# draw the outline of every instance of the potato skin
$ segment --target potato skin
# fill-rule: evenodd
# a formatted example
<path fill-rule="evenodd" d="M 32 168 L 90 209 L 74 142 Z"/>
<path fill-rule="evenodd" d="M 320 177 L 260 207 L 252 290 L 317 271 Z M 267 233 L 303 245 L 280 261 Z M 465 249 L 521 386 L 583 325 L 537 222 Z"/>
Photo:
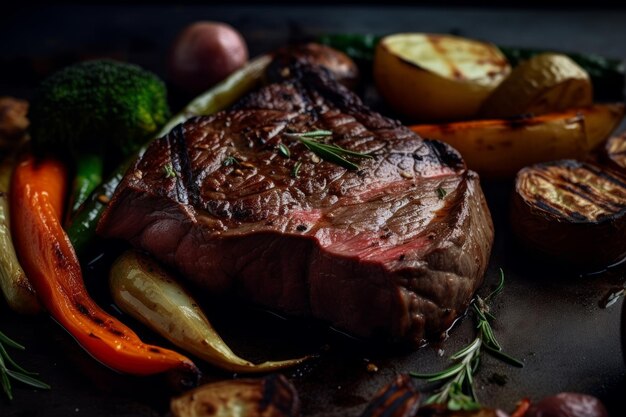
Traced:
<path fill-rule="evenodd" d="M 570 160 L 563 160 L 554 162 L 534 165 L 523 169 L 517 174 L 511 209 L 511 226 L 514 233 L 525 246 L 555 262 L 581 269 L 596 269 L 618 262 L 626 256 L 626 178 L 597 165 Z"/>
<path fill-rule="evenodd" d="M 183 29 L 174 41 L 170 50 L 168 58 L 168 73 L 172 83 L 187 93 L 196 94 L 204 91 L 213 85 L 222 80 L 245 64 L 248 59 L 248 50 L 243 36 L 236 30 L 228 24 L 217 22 L 200 21 L 192 24 Z"/>

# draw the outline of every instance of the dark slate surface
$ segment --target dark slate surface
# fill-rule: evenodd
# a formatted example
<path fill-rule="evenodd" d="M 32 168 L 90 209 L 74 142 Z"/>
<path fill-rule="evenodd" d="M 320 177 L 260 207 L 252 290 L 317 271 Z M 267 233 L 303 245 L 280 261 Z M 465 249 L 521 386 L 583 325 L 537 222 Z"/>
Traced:
<path fill-rule="evenodd" d="M 450 32 L 503 44 L 592 52 L 626 58 L 626 10 L 539 10 L 505 9 L 370 7 L 343 7 L 169 6 L 85 7 L 75 6 L 18 8 L 0 18 L 0 93 L 29 97 L 38 80 L 53 69 L 77 59 L 94 56 L 111 56 L 138 63 L 164 76 L 166 48 L 179 29 L 189 22 L 202 19 L 228 21 L 244 33 L 253 56 L 291 41 L 326 32 L 365 32 L 386 33 L 404 31 Z M 624 281 L 624 268 L 589 276 L 552 268 L 524 254 L 515 245 L 508 229 L 507 207 L 511 183 L 484 184 L 496 225 L 496 241 L 486 283 L 494 285 L 500 266 L 507 272 L 507 287 L 492 309 L 498 318 L 495 329 L 506 350 L 526 363 L 523 369 L 511 368 L 487 357 L 477 379 L 478 392 L 483 403 L 510 410 L 521 396 L 535 399 L 562 391 L 581 391 L 599 396 L 608 406 L 613 417 L 626 415 L 623 394 L 626 390 L 625 372 L 620 343 L 620 304 L 603 310 L 598 303 L 609 288 Z M 414 352 L 365 347 L 315 323 L 295 323 L 241 306 L 205 301 L 209 315 L 237 351 L 256 359 L 314 351 L 322 356 L 301 369 L 287 373 L 299 389 L 305 416 L 358 416 L 373 393 L 399 372 L 440 370 L 446 363 L 446 357 L 472 338 L 472 322 L 467 318 L 451 331 L 449 341 Z M 0 329 L 27 346 L 28 350 L 13 354 L 26 368 L 41 371 L 41 378 L 54 386 L 50 392 L 38 392 L 16 384 L 13 403 L 0 399 L 0 416 L 24 417 L 89 416 L 95 417 L 166 416 L 169 393 L 162 380 L 120 376 L 93 362 L 58 325 L 45 316 L 31 318 L 18 316 L 1 306 Z M 108 305 L 105 279 L 106 259 L 84 273 L 91 289 L 103 305 Z M 230 376 L 207 368 L 208 378 L 217 379 Z M 378 373 L 366 372 L 369 361 L 378 365 Z M 496 374 L 506 376 L 504 386 L 493 382 Z M 141 331 L 150 341 L 164 343 L 147 332 Z M 174 95 L 174 106 L 185 99 Z"/>

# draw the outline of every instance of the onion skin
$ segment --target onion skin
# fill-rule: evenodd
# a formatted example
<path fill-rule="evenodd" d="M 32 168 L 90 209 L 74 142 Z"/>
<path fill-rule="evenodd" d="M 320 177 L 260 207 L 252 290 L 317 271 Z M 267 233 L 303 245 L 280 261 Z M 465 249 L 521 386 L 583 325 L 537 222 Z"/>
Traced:
<path fill-rule="evenodd" d="M 570 266 L 583 269 L 596 269 L 615 263 L 626 257 L 626 178 L 597 165 L 569 160 L 562 160 L 554 162 L 534 165 L 523 169 L 517 174 L 515 190 L 513 195 L 511 209 L 511 226 L 518 239 L 526 246 L 551 260 Z"/>

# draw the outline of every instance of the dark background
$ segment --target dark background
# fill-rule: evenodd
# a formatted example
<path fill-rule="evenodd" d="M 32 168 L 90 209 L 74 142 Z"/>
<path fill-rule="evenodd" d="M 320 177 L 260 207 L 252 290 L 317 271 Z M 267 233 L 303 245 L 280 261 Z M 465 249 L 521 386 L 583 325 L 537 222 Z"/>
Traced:
<path fill-rule="evenodd" d="M 293 6 L 291 1 L 260 5 L 256 2 L 187 3 L 182 5 L 109 3 L 93 6 L 74 4 L 46 5 L 24 2 L 10 4 L 0 15 L 0 95 L 10 94 L 29 98 L 40 79 L 57 68 L 77 60 L 106 56 L 137 63 L 165 77 L 165 56 L 175 34 L 188 23 L 202 19 L 226 21 L 243 32 L 253 56 L 294 41 L 330 32 L 383 33 L 414 31 L 452 33 L 502 44 L 593 53 L 626 58 L 626 10 L 602 8 L 611 2 L 596 1 L 591 5 L 564 8 L 555 2 L 424 2 L 408 7 L 389 2 L 373 4 L 319 1 Z M 496 241 L 485 284 L 495 284 L 499 267 L 503 267 L 507 278 L 505 291 L 494 305 L 495 330 L 506 351 L 524 361 L 526 368 L 518 370 L 487 358 L 476 382 L 482 403 L 510 410 L 518 399 L 525 396 L 535 399 L 561 391 L 579 391 L 597 395 L 607 404 L 613 417 L 626 416 L 626 381 L 620 341 L 620 303 L 604 310 L 598 304 L 607 291 L 625 280 L 622 268 L 589 276 L 549 266 L 522 253 L 510 235 L 507 214 L 511 183 L 483 183 L 496 225 Z M 414 352 L 367 348 L 316 325 L 281 321 L 243 306 L 206 305 L 211 318 L 235 349 L 254 359 L 291 355 L 304 351 L 321 351 L 322 357 L 303 368 L 288 373 L 300 391 L 305 416 L 358 416 L 373 393 L 399 372 L 437 370 L 446 365 L 446 357 L 473 337 L 472 320 L 463 320 L 446 343 Z M 37 392 L 15 384 L 13 403 L 0 399 L 0 416 L 24 417 L 47 416 L 165 416 L 169 394 L 158 380 L 121 377 L 97 365 L 60 328 L 43 315 L 35 318 L 19 317 L 3 308 L 0 312 L 0 329 L 25 344 L 29 350 L 14 355 L 26 368 L 41 371 L 41 378 L 53 385 L 51 392 Z M 103 306 L 108 306 L 105 283 L 106 261 L 85 270 L 85 278 Z M 366 364 L 376 362 L 379 373 L 367 373 Z M 164 343 L 134 324 L 151 342 Z M 506 376 L 503 386 L 493 381 L 496 374 Z M 217 379 L 231 376 L 208 370 Z"/>

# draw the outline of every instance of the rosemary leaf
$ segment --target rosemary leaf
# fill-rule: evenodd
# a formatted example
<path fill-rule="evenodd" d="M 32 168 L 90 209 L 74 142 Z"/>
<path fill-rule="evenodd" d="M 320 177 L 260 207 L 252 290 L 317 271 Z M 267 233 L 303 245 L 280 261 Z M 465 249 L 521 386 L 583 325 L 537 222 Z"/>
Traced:
<path fill-rule="evenodd" d="M 10 347 L 12 347 L 16 349 L 23 350 L 25 349 L 25 347 L 14 341 L 0 331 L 0 343 L 4 344 Z"/>
<path fill-rule="evenodd" d="M 493 356 L 511 365 L 519 368 L 523 368 L 524 366 L 523 362 L 520 361 L 499 350 L 495 349 L 491 346 L 485 345 L 485 350 Z"/>
<path fill-rule="evenodd" d="M 332 132 L 324 130 L 316 130 L 316 131 L 297 133 L 285 133 L 284 136 L 288 138 L 300 141 L 303 144 L 311 151 L 324 160 L 334 163 L 350 170 L 357 170 L 360 166 L 350 161 L 345 157 L 362 158 L 372 158 L 372 156 L 366 154 L 345 149 L 336 145 L 323 143 L 315 139 L 321 139 L 332 135 Z"/>
<path fill-rule="evenodd" d="M 440 200 L 443 200 L 447 194 L 447 191 L 443 188 L 442 187 L 438 187 L 436 190 L 437 195 Z"/>
<path fill-rule="evenodd" d="M 37 379 L 27 375 L 7 369 L 5 371 L 7 375 L 25 384 L 36 388 L 43 389 L 51 389 L 50 385 L 47 384 Z"/>
<path fill-rule="evenodd" d="M 0 343 L 0 356 L 1 356 L 14 368 L 20 372 L 21 372 L 28 375 L 37 375 L 37 373 L 28 371 L 23 368 L 16 363 L 9 355 L 4 346 Z"/>
<path fill-rule="evenodd" d="M 290 158 L 291 154 L 289 149 L 285 144 L 281 143 L 278 145 L 279 153 L 286 158 Z"/>
<path fill-rule="evenodd" d="M 223 162 L 222 161 L 222 165 L 227 167 L 233 165 L 239 165 L 239 161 L 236 157 L 232 156 L 228 156 L 230 157 L 225 158 Z"/>
<path fill-rule="evenodd" d="M 177 176 L 176 172 L 173 168 L 173 167 L 172 163 L 167 163 L 163 168 L 165 174 L 165 178 L 173 178 Z"/>
<path fill-rule="evenodd" d="M 291 175 L 293 178 L 297 178 L 299 177 L 299 173 L 302 163 L 299 161 L 297 161 L 294 166 L 292 170 Z"/>
<path fill-rule="evenodd" d="M 476 349 L 480 347 L 481 342 L 480 338 L 477 337 L 473 342 L 468 345 L 451 356 L 450 360 L 457 360 L 465 356 L 470 353 L 471 353 Z"/>
<path fill-rule="evenodd" d="M 497 340 L 490 322 L 495 317 L 489 311 L 488 301 L 497 295 L 503 290 L 504 282 L 504 273 L 500 269 L 500 281 L 496 289 L 484 299 L 477 295 L 471 302 L 470 310 L 474 312 L 478 334 L 472 342 L 452 355 L 450 359 L 456 363 L 440 372 L 431 374 L 410 373 L 413 377 L 430 381 L 440 381 L 444 383 L 426 399 L 425 404 L 446 404 L 449 410 L 464 410 L 468 411 L 480 409 L 480 405 L 476 393 L 474 376 L 478 371 L 483 351 L 512 366 L 523 367 L 523 363 L 503 352 L 501 346 Z"/>
<path fill-rule="evenodd" d="M 6 372 L 6 369 L 1 369 L 0 372 L 0 381 L 2 385 L 3 390 L 8 398 L 13 401 L 12 388 L 10 381 Z"/>
<path fill-rule="evenodd" d="M 458 374 L 460 370 L 462 370 L 465 365 L 463 363 L 459 363 L 448 368 L 440 372 L 431 374 L 426 374 L 410 373 L 410 375 L 416 378 L 421 379 L 425 379 L 432 382 L 448 378 L 451 376 Z"/>

